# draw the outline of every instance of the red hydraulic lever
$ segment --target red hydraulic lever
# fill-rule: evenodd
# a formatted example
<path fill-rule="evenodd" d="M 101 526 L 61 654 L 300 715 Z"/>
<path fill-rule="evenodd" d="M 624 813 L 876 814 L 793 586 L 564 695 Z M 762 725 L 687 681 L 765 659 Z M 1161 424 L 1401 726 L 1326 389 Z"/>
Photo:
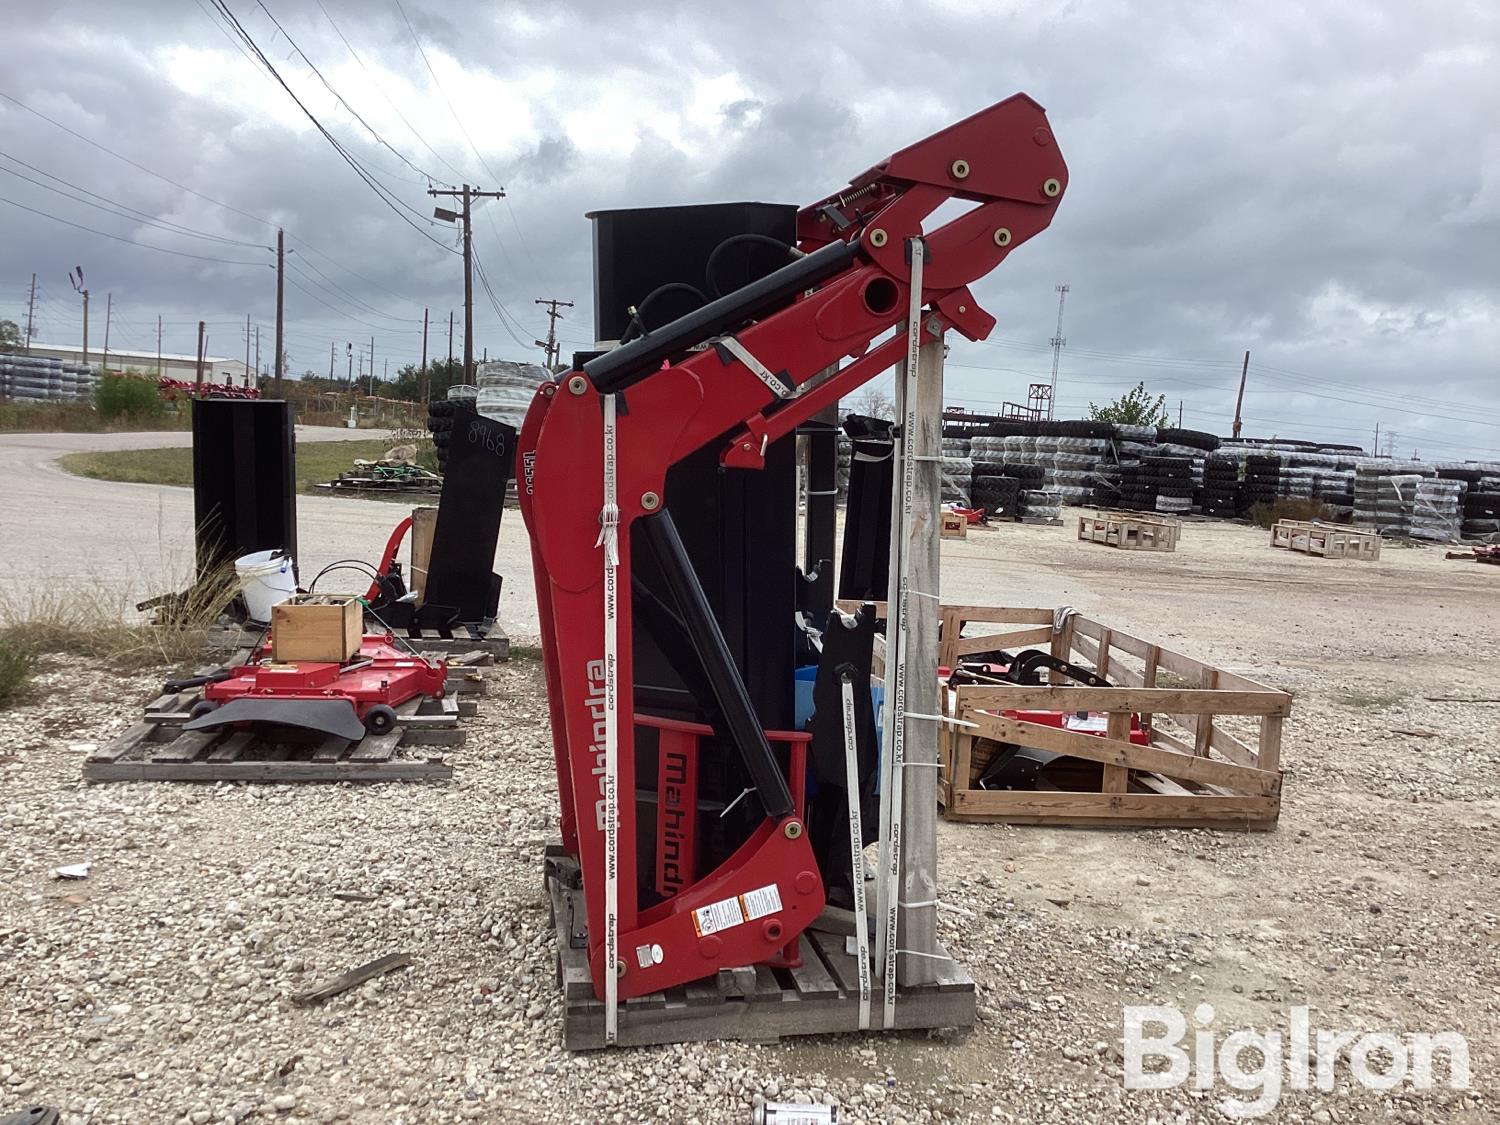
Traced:
<path fill-rule="evenodd" d="M 664 491 L 668 468 L 729 432 L 721 461 L 727 468 L 760 469 L 766 445 L 902 358 L 903 339 L 874 343 L 907 316 L 913 247 L 925 253 L 922 296 L 926 330 L 937 338 L 950 327 L 972 340 L 985 339 L 996 323 L 967 289 L 1050 224 L 1067 183 L 1067 172 L 1040 105 L 1018 94 L 890 156 L 836 193 L 798 213 L 800 260 L 540 387 L 519 436 L 520 503 L 531 535 L 565 846 L 580 857 L 587 911 L 591 970 L 599 996 L 607 973 L 616 976 L 619 997 L 636 996 L 699 979 L 725 967 L 771 962 L 822 910 L 825 894 L 796 803 L 761 730 L 735 726 L 748 707 L 695 579 L 686 573 Z M 679 578 L 674 594 L 750 774 L 768 818 L 720 868 L 646 910 L 637 906 L 635 737 L 639 724 L 632 698 L 631 534 L 640 533 L 667 574 Z M 604 964 L 606 853 L 605 691 L 610 675 L 620 687 L 616 694 L 618 826 L 618 960 Z M 604 518 L 604 401 L 615 396 L 613 459 L 618 509 L 615 578 L 619 650 L 613 668 L 605 661 L 605 567 L 614 517 Z M 976 204 L 968 212 L 926 233 L 921 222 L 952 198 Z M 798 393 L 809 379 L 848 358 L 854 361 L 809 393 Z"/>

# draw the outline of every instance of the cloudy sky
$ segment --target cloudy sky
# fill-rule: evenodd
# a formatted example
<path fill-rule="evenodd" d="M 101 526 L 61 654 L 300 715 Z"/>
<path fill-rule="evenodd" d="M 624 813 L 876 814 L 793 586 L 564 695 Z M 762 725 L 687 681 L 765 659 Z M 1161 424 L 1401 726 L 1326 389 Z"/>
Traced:
<path fill-rule="evenodd" d="M 1252 351 L 1245 433 L 1371 444 L 1377 422 L 1401 452 L 1435 457 L 1500 456 L 1500 8 L 1491 2 L 1033 3 L 723 3 L 418 0 L 93 0 L 45 4 L 0 0 L 7 40 L 0 84 L 0 316 L 23 320 L 31 272 L 38 274 L 37 339 L 76 341 L 82 318 L 66 270 L 82 264 L 92 296 L 91 346 L 102 339 L 104 293 L 113 293 L 112 348 L 154 349 L 158 314 L 167 351 L 192 352 L 197 320 L 208 320 L 211 354 L 243 356 L 247 313 L 269 364 L 274 288 L 268 249 L 280 224 L 293 254 L 287 296 L 291 369 L 328 372 L 330 346 L 375 347 L 377 371 L 419 358 L 423 306 L 432 309 L 431 355 L 446 355 L 448 311 L 461 308 L 461 271 L 451 227 L 430 222 L 429 180 L 507 189 L 476 218 L 476 247 L 496 300 L 478 293 L 477 342 L 493 356 L 521 358 L 547 323 L 536 297 L 576 300 L 561 328 L 565 351 L 592 341 L 590 209 L 745 199 L 802 203 L 824 195 L 886 154 L 1018 90 L 1046 105 L 1072 179 L 1054 224 L 975 289 L 1000 322 L 991 341 L 955 344 L 949 367 L 949 403 L 990 410 L 1049 377 L 1059 283 L 1068 283 L 1059 413 L 1073 416 L 1143 380 L 1193 427 L 1227 432 L 1244 349 Z M 225 8 L 365 177 L 314 126 L 230 26 Z"/>

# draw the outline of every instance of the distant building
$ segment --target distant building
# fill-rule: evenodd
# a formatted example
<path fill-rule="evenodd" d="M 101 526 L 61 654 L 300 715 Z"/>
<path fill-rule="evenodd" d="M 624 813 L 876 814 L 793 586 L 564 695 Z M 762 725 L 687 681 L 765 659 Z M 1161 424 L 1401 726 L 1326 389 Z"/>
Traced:
<path fill-rule="evenodd" d="M 107 370 L 114 372 L 130 370 L 153 376 L 159 375 L 190 382 L 196 378 L 196 356 L 163 352 L 158 366 L 158 353 L 111 349 L 107 357 Z M 228 378 L 237 386 L 244 386 L 247 373 L 253 382 L 253 374 L 241 358 L 207 357 L 204 362 L 204 381 L 224 384 Z M 77 346 L 33 343 L 29 349 L 19 349 L 22 354 L 55 358 L 74 363 L 84 362 L 82 350 Z M 90 347 L 88 361 L 97 372 L 104 366 L 102 348 Z"/>

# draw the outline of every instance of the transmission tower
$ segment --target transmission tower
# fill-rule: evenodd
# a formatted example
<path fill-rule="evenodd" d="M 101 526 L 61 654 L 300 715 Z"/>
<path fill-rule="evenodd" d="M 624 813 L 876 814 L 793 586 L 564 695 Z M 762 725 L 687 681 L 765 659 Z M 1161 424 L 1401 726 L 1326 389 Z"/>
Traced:
<path fill-rule="evenodd" d="M 1059 295 L 1057 327 L 1051 342 L 1053 350 L 1053 360 L 1050 389 L 1047 405 L 1047 417 L 1050 421 L 1053 417 L 1061 350 L 1066 342 L 1062 334 L 1064 302 L 1070 287 L 1066 284 L 1059 284 L 1055 287 Z"/>

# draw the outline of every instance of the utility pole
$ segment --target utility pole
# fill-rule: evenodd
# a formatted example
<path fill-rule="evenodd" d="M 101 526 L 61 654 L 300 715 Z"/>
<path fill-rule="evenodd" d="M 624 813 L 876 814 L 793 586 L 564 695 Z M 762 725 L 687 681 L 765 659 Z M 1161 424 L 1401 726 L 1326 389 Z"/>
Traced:
<path fill-rule="evenodd" d="M 88 309 L 89 295 L 88 290 L 84 286 L 84 280 L 81 266 L 75 266 L 75 270 L 69 274 L 69 279 L 75 290 L 81 295 L 83 315 L 82 342 L 82 363 L 88 365 Z"/>
<path fill-rule="evenodd" d="M 1051 393 L 1048 404 L 1048 420 L 1053 417 L 1053 403 L 1055 402 L 1061 351 L 1066 342 L 1062 334 L 1064 304 L 1066 295 L 1071 290 L 1067 284 L 1060 284 L 1055 287 L 1059 295 L 1057 327 L 1051 342 L 1053 350 L 1053 361 L 1051 379 Z"/>
<path fill-rule="evenodd" d="M 157 339 L 158 349 L 158 379 L 162 378 L 163 374 L 162 349 L 162 318 L 160 314 L 158 316 Z"/>
<path fill-rule="evenodd" d="M 247 378 L 249 374 L 250 360 L 251 338 L 251 315 L 247 313 L 246 321 L 245 340 L 246 353 L 245 354 L 245 371 Z"/>
<path fill-rule="evenodd" d="M 257 386 L 259 385 L 258 381 L 261 373 L 260 350 L 259 326 L 258 323 L 255 327 L 255 371 Z"/>
<path fill-rule="evenodd" d="M 1241 412 L 1244 392 L 1246 385 L 1250 352 L 1247 348 L 1244 356 L 1242 371 L 1232 428 L 1232 437 L 1239 438 L 1241 431 Z"/>
<path fill-rule="evenodd" d="M 454 314 L 450 309 L 450 316 L 448 332 L 448 355 L 449 377 L 451 382 L 451 367 L 453 360 L 453 342 L 454 320 Z"/>
<path fill-rule="evenodd" d="M 1378 420 L 1375 427 L 1374 443 L 1372 447 L 1372 455 L 1379 456 L 1380 426 Z"/>
<path fill-rule="evenodd" d="M 573 302 L 554 299 L 536 299 L 534 303 L 548 306 L 549 326 L 546 342 L 537 340 L 537 344 L 545 349 L 549 370 L 557 365 L 560 358 L 560 348 L 556 339 L 555 326 L 557 319 L 563 315 L 558 311 L 560 307 L 570 308 L 575 306 Z"/>
<path fill-rule="evenodd" d="M 25 337 L 25 348 L 29 353 L 34 327 L 34 310 L 36 291 L 36 274 L 33 273 L 31 279 L 30 294 L 28 302 L 27 321 Z"/>
<path fill-rule="evenodd" d="M 204 374 L 205 348 L 205 322 L 200 320 L 198 324 L 198 339 L 196 359 L 195 381 L 197 391 L 201 392 Z"/>
<path fill-rule="evenodd" d="M 418 378 L 419 400 L 424 403 L 427 401 L 427 356 L 429 307 L 424 307 L 421 359 Z"/>
<path fill-rule="evenodd" d="M 1179 400 L 1179 410 L 1178 429 L 1182 428 L 1183 420 L 1183 400 Z"/>
<path fill-rule="evenodd" d="M 375 350 L 375 340 L 372 334 L 370 342 L 370 364 L 369 368 L 370 380 L 369 394 L 374 397 L 375 391 L 375 370 L 374 366 Z"/>
<path fill-rule="evenodd" d="M 434 209 L 434 217 L 450 222 L 461 219 L 462 225 L 462 248 L 464 264 L 464 300 L 465 316 L 464 339 L 464 364 L 465 382 L 474 383 L 472 288 L 472 272 L 471 204 L 473 200 L 491 198 L 497 199 L 506 197 L 504 190 L 483 191 L 464 183 L 461 189 L 429 189 L 428 194 L 433 197 L 444 196 L 462 199 L 462 211 L 457 215 L 451 210 L 439 207 Z"/>
<path fill-rule="evenodd" d="M 334 377 L 335 351 L 336 347 L 336 343 L 331 340 L 330 347 L 330 362 L 329 379 L 331 384 Z"/>
<path fill-rule="evenodd" d="M 276 274 L 276 312 L 274 374 L 274 395 L 279 399 L 282 394 L 282 383 L 284 371 L 283 336 L 284 235 L 284 231 L 278 227 Z"/>
<path fill-rule="evenodd" d="M 108 354 L 108 348 L 112 315 L 112 291 L 107 291 L 107 304 L 106 325 L 101 362 L 101 368 L 107 370 Z"/>

